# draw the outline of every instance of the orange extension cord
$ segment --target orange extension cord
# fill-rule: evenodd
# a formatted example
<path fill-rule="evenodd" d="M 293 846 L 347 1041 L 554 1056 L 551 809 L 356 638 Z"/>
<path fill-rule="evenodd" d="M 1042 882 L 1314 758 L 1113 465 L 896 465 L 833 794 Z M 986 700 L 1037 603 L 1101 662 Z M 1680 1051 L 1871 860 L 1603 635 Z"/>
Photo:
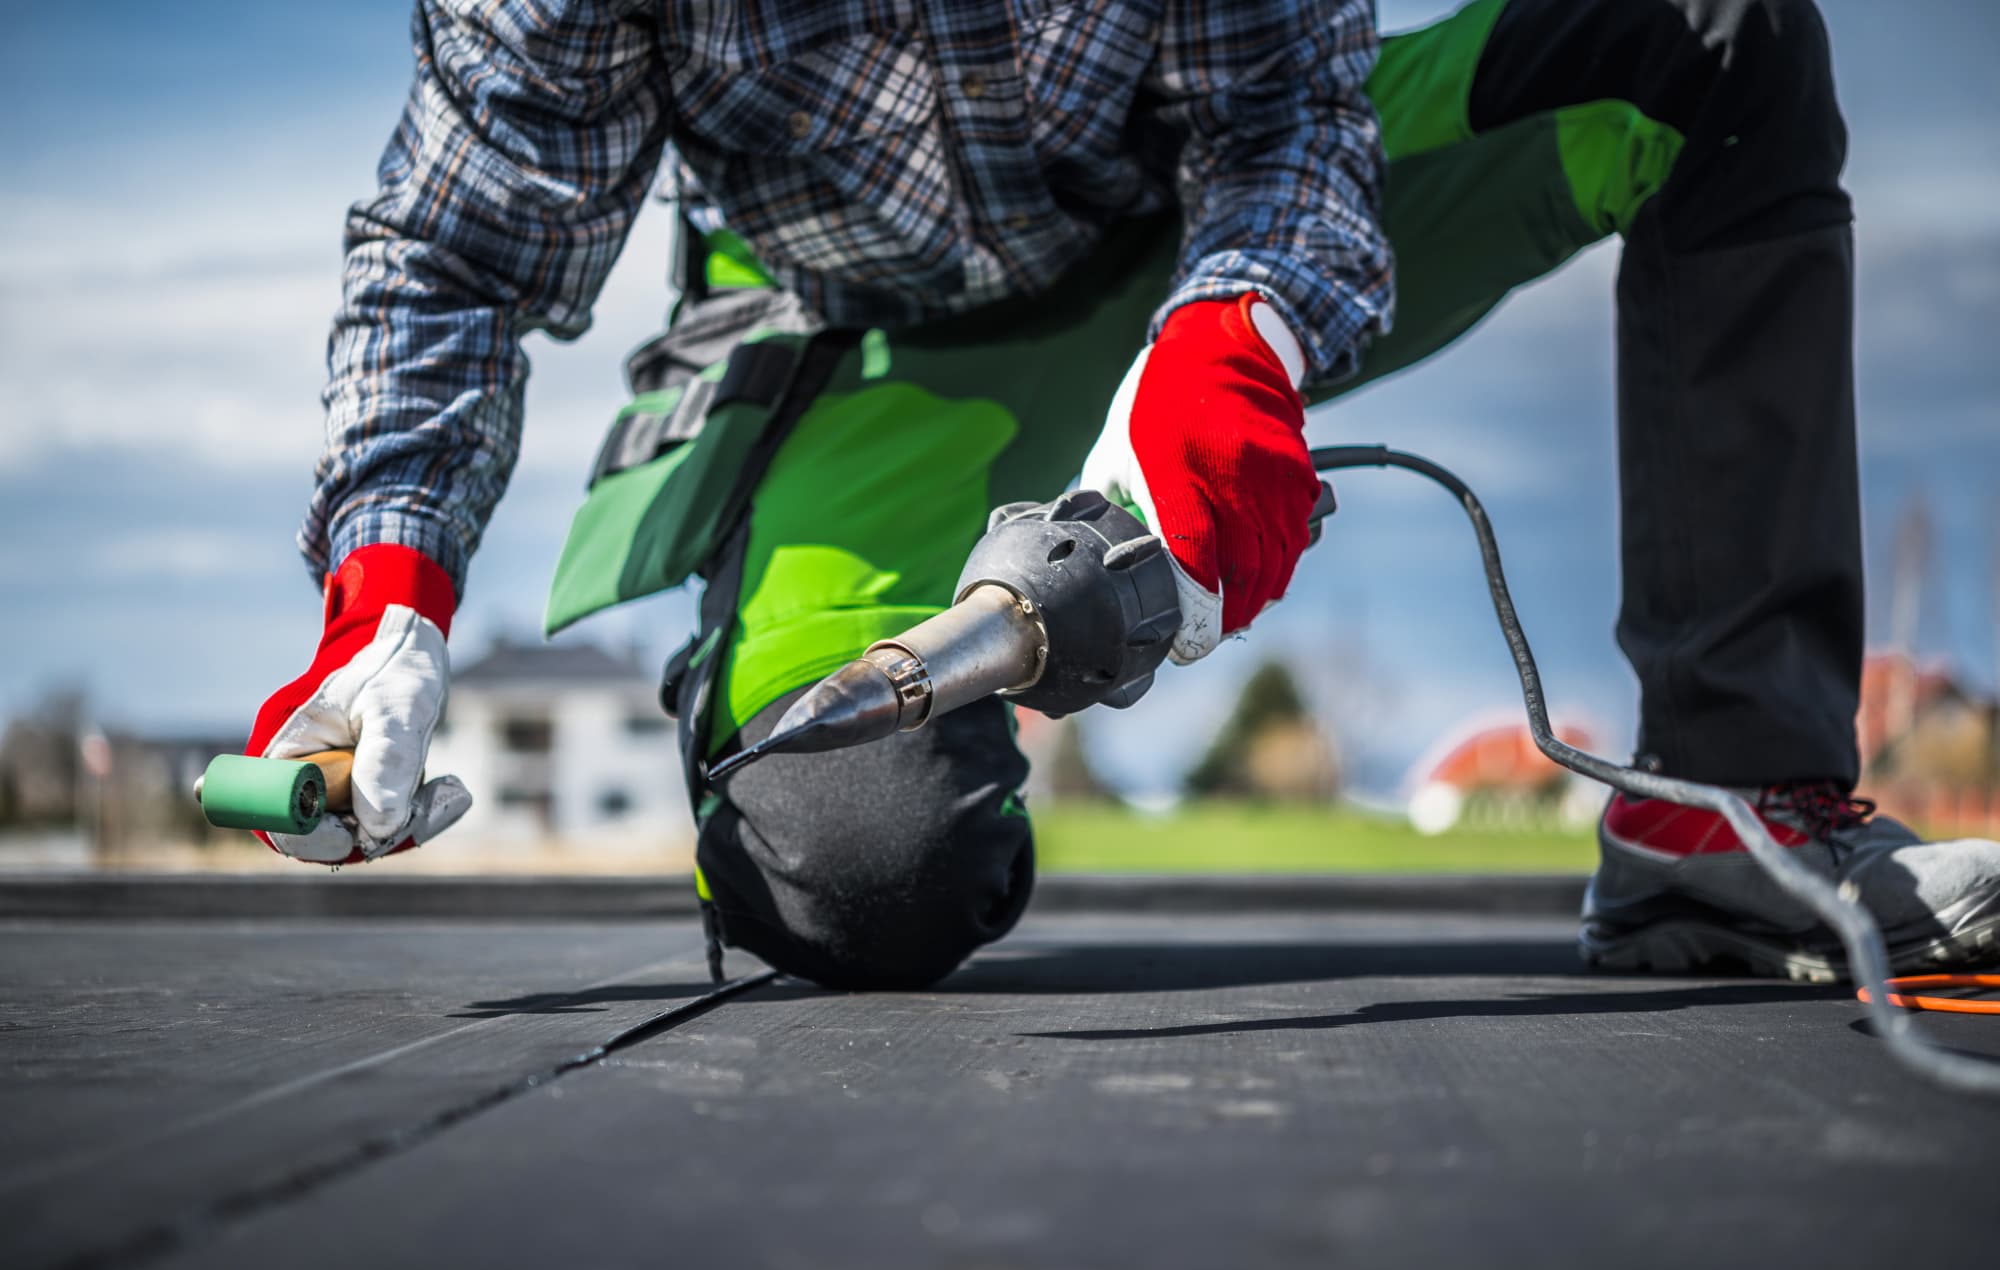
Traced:
<path fill-rule="evenodd" d="M 1889 1004 L 1906 1009 L 1967 1014 L 2000 1015 L 2000 1000 L 1992 1000 L 1912 994 L 1890 991 L 1885 997 Z M 1886 978 L 1883 983 L 1887 989 L 1949 987 L 2000 988 L 2000 974 L 1929 974 Z M 1865 1003 L 1871 1001 L 1867 988 L 1857 989 L 1857 997 Z"/>

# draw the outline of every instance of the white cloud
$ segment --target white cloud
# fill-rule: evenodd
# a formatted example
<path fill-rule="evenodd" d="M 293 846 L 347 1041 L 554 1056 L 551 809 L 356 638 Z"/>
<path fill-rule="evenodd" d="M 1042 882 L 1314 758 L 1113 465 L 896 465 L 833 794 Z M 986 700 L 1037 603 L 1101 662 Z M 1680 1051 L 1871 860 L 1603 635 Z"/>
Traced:
<path fill-rule="evenodd" d="M 180 527 L 165 527 L 122 532 L 94 546 L 89 553 L 89 567 L 108 583 L 144 578 L 196 581 L 265 576 L 272 572 L 270 554 L 262 537 L 239 530 Z"/>
<path fill-rule="evenodd" d="M 198 266 L 235 268 L 276 257 L 317 256 L 326 262 L 337 258 L 342 211 L 358 191 L 327 187 L 317 191 L 289 190 L 284 201 L 273 200 L 259 172 L 244 172 L 238 188 L 219 181 L 199 201 L 170 190 L 133 188 L 123 200 L 39 191 L 0 192 L 0 275 L 11 288 L 109 280 L 141 280 Z"/>
<path fill-rule="evenodd" d="M 156 452 L 166 474 L 204 469 L 307 473 L 320 448 L 325 339 L 340 286 L 337 237 L 345 196 L 263 207 L 219 189 L 215 203 L 137 218 L 49 198 L 0 198 L 0 262 L 0 378 L 11 386 L 0 406 L 0 471 L 20 471 L 59 451 Z M 659 327 L 665 305 L 664 219 L 656 209 L 646 217 L 600 302 L 594 333 L 571 347 L 543 343 L 535 350 L 529 414 L 555 426 L 530 428 L 522 468 L 579 471 L 621 398 L 621 355 Z"/>

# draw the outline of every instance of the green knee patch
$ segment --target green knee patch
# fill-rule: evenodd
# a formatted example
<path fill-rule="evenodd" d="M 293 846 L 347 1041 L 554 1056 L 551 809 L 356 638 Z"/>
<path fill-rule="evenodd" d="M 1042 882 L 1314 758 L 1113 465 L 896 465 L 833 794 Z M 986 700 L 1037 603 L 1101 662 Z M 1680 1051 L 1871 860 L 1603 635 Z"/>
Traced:
<path fill-rule="evenodd" d="M 726 657 L 709 739 L 711 748 L 727 739 L 764 705 L 847 662 L 870 643 L 897 633 L 948 605 L 966 555 L 983 530 L 989 505 L 989 469 L 1018 431 L 1011 413 L 983 399 L 947 400 L 909 383 L 886 383 L 823 397 L 806 413 L 778 453 L 753 499 L 734 641 Z"/>
<path fill-rule="evenodd" d="M 1563 169 L 1579 212 L 1599 235 L 1626 232 L 1642 206 L 1664 186 L 1685 141 L 1679 130 L 1644 115 L 1631 102 L 1603 100 L 1557 110 L 1557 141 Z"/>

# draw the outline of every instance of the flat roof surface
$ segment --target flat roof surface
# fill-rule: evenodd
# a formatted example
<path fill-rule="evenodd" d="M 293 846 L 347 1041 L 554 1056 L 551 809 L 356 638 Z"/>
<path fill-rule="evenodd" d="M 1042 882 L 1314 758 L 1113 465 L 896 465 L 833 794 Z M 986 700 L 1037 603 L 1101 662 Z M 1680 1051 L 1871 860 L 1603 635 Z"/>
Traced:
<path fill-rule="evenodd" d="M 0 930 L 0 1259 L 9 1266 L 902 1266 L 1749 1265 L 1986 1264 L 2000 1235 L 2000 1107 L 1930 1090 L 1891 1065 L 1847 992 L 1751 980 L 1609 977 L 1580 969 L 1566 916 L 1483 912 L 1132 912 L 1111 907 L 1044 914 L 929 993 L 842 995 L 778 979 L 683 1013 L 602 1060 L 555 1071 L 616 1033 L 710 992 L 692 919 L 11 919 Z M 2000 1019 L 1935 1019 L 1933 1034 L 1962 1049 L 2000 1056 Z"/>

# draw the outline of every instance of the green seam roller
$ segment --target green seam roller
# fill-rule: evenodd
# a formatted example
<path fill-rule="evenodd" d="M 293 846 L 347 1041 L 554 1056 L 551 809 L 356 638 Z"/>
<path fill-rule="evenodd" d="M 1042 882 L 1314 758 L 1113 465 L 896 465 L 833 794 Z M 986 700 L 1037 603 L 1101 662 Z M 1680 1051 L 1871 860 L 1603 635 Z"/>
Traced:
<path fill-rule="evenodd" d="M 327 811 L 346 811 L 350 805 L 352 751 L 326 751 L 294 760 L 225 755 L 215 757 L 195 786 L 195 796 L 209 822 L 217 827 L 296 835 L 310 834 Z"/>

